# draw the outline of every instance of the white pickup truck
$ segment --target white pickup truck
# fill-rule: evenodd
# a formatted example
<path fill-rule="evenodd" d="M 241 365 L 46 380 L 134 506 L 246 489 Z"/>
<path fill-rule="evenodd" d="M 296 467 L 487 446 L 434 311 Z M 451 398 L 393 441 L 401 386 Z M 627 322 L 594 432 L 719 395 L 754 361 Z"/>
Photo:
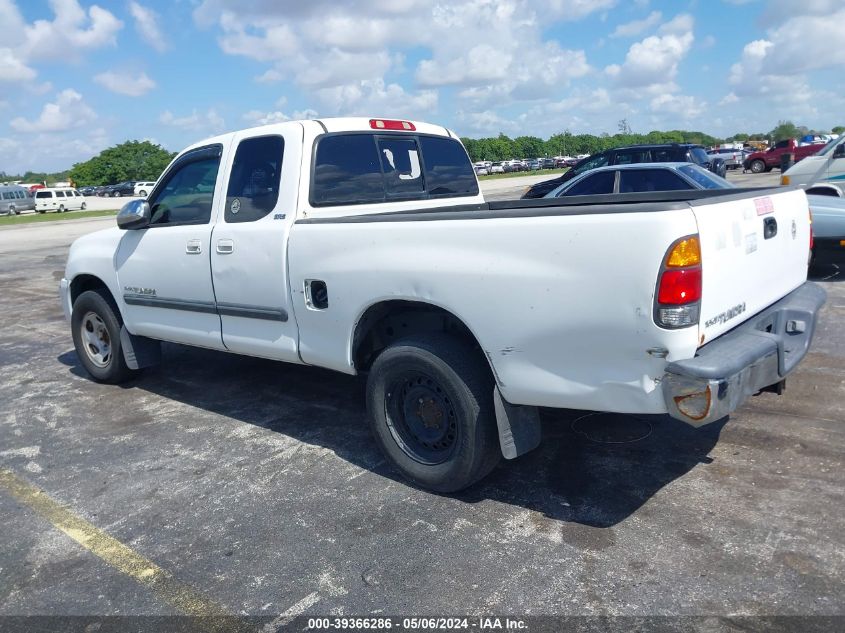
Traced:
<path fill-rule="evenodd" d="M 804 191 L 787 189 L 659 192 L 484 203 L 469 157 L 454 133 L 440 126 L 411 121 L 341 118 L 280 123 L 218 136 L 188 148 L 175 158 L 146 200 L 131 201 L 118 213 L 117 227 L 84 236 L 72 244 L 60 292 L 78 356 L 93 379 L 115 384 L 160 361 L 160 340 L 367 375 L 367 408 L 374 435 L 390 462 L 409 480 L 436 491 L 458 491 L 485 476 L 503 456 L 512 459 L 540 443 L 538 406 L 668 415 L 696 426 L 723 418 L 758 390 L 777 391 L 809 347 L 825 292 L 806 280 L 812 229 Z"/>

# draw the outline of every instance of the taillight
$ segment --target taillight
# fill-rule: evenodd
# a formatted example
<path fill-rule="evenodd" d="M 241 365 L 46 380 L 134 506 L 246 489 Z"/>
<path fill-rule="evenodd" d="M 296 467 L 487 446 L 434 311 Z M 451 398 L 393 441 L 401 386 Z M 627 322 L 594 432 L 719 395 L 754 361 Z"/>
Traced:
<path fill-rule="evenodd" d="M 813 225 L 812 210 L 809 210 L 809 247 L 812 252 L 814 245 L 814 237 L 812 223 Z"/>
<path fill-rule="evenodd" d="M 671 329 L 687 327 L 699 324 L 700 304 L 702 292 L 702 275 L 700 241 L 698 235 L 691 235 L 680 239 L 673 243 L 667 252 L 662 264 L 655 295 L 654 318 L 657 325 Z"/>

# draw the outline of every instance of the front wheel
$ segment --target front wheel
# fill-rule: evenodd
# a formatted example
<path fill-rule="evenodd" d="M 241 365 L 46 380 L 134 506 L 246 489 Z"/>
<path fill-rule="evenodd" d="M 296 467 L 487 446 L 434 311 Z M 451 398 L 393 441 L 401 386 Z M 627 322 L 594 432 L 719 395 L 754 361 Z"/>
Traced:
<path fill-rule="evenodd" d="M 83 211 L 87 209 L 87 205 L 84 201 L 81 205 L 80 210 L 84 210 Z"/>
<path fill-rule="evenodd" d="M 764 161 L 758 159 L 751 162 L 750 167 L 750 171 L 753 173 L 762 173 L 766 170 L 766 166 Z"/>
<path fill-rule="evenodd" d="M 367 380 L 367 408 L 373 434 L 388 460 L 405 478 L 427 489 L 447 493 L 462 490 L 486 476 L 501 458 L 493 402 L 493 381 L 489 368 L 480 353 L 459 339 L 439 333 L 426 333 L 407 338 L 390 345 L 375 359 Z"/>
<path fill-rule="evenodd" d="M 71 320 L 72 335 L 76 352 L 83 366 L 95 381 L 114 384 L 123 382 L 136 373 L 126 365 L 121 345 L 120 336 L 122 321 L 117 307 L 111 297 L 105 290 L 92 290 L 81 293 L 73 305 Z"/>

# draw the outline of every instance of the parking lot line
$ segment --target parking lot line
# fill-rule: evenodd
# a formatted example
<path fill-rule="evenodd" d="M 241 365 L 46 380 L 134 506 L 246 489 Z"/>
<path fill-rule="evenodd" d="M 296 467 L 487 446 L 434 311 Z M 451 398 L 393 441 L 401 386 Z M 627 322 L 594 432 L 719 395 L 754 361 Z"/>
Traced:
<path fill-rule="evenodd" d="M 61 531 L 112 567 L 150 589 L 156 596 L 182 613 L 187 615 L 216 620 L 220 623 L 235 618 L 222 607 L 189 587 L 178 582 L 173 575 L 92 524 L 71 512 L 38 488 L 6 469 L 0 468 L 0 489 L 48 521 L 52 526 Z"/>

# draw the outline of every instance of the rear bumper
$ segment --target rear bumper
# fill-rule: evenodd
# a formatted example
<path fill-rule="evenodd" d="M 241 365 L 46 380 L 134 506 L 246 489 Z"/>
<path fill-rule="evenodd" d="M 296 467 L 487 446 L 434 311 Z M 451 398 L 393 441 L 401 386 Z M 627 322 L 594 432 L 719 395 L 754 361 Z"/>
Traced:
<path fill-rule="evenodd" d="M 807 353 L 814 333 L 818 313 L 826 298 L 825 290 L 813 283 L 807 282 L 802 286 L 736 328 L 699 349 L 694 358 L 669 363 L 661 383 L 665 402 L 670 415 L 693 426 L 701 426 L 720 419 L 733 412 L 750 396 L 765 388 L 783 381 Z"/>

